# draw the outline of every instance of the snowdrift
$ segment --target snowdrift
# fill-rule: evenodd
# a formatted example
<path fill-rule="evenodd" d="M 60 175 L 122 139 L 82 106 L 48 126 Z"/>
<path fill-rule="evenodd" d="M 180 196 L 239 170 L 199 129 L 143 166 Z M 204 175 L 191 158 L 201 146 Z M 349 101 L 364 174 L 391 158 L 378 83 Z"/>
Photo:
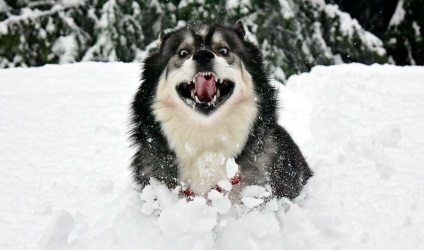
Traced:
<path fill-rule="evenodd" d="M 281 98 L 280 122 L 292 135 L 302 150 L 315 174 L 299 198 L 293 202 L 284 199 L 271 201 L 258 209 L 252 208 L 258 200 L 254 193 L 260 189 L 248 193 L 244 204 L 232 205 L 219 193 L 210 193 L 211 205 L 201 196 L 190 202 L 179 199 L 177 195 L 159 183 L 154 183 L 141 193 L 133 188 L 128 167 L 132 152 L 127 141 L 128 107 L 138 85 L 140 69 L 138 64 L 108 63 L 82 63 L 78 64 L 25 69 L 0 69 L 0 235 L 0 249 L 335 249 L 418 249 L 424 244 L 424 184 L 423 180 L 424 144 L 424 67 L 404 67 L 354 64 L 315 68 L 309 73 L 290 77 L 286 87 L 274 81 L 274 86 L 279 89 Z"/>

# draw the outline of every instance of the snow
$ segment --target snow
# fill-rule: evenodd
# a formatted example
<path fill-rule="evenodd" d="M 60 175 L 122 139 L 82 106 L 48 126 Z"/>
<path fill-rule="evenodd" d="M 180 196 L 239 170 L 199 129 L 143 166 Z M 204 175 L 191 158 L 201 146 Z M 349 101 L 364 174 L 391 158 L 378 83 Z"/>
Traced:
<path fill-rule="evenodd" d="M 78 51 L 78 47 L 76 39 L 74 35 L 75 34 L 71 34 L 67 36 L 62 36 L 58 38 L 53 46 L 52 51 L 54 54 L 59 55 L 59 63 L 62 64 L 75 62 L 75 59 L 77 55 Z"/>
<path fill-rule="evenodd" d="M 264 201 L 265 200 L 256 198 L 250 197 L 244 197 L 242 198 L 241 199 L 242 203 L 247 207 L 252 209 L 257 206 L 263 203 Z"/>
<path fill-rule="evenodd" d="M 321 10 L 323 9 L 325 5 L 326 5 L 325 0 L 309 0 L 309 2 L 311 2 L 313 6 Z"/>
<path fill-rule="evenodd" d="M 64 10 L 71 7 L 75 7 L 86 4 L 84 0 L 65 0 L 58 4 L 55 4 L 51 10 L 43 11 L 38 10 L 40 9 L 36 9 L 32 10 L 31 8 L 22 8 L 19 15 L 12 15 L 10 16 L 6 19 L 0 22 L 0 30 L 5 30 L 4 26 L 6 26 L 10 23 L 16 22 L 22 20 L 28 19 L 32 19 L 34 20 L 42 16 L 51 15 L 55 13 L 59 13 Z M 1 33 L 4 34 L 6 33 Z"/>
<path fill-rule="evenodd" d="M 401 67 L 386 65 L 369 66 L 354 64 L 312 68 L 312 72 L 290 77 L 286 86 L 272 83 L 279 91 L 283 108 L 279 119 L 298 143 L 315 174 L 296 201 L 269 199 L 266 187 L 252 186 L 244 189 L 242 203 L 232 203 L 225 190 L 221 194 L 213 189 L 206 198 L 196 197 L 190 201 L 178 198 L 178 190 L 170 190 L 156 180 L 141 193 L 134 188 L 128 167 L 132 153 L 127 140 L 129 105 L 139 83 L 140 66 L 136 64 L 85 63 L 24 69 L 0 69 L 0 216 L 0 249 L 335 249 L 418 249 L 424 244 L 424 181 L 424 170 L 421 165 L 424 160 L 424 108 L 424 67 Z M 235 162 L 227 161 L 228 169 L 237 169 Z"/>
<path fill-rule="evenodd" d="M 82 5 L 86 4 L 86 0 L 62 0 L 61 3 L 62 6 L 66 8 L 72 7 L 75 6 Z"/>
<path fill-rule="evenodd" d="M 414 30 L 416 39 L 418 40 L 416 41 L 421 41 L 421 34 L 420 29 L 421 29 L 419 25 L 418 25 L 416 21 L 413 21 L 412 24 L 412 26 Z"/>
<path fill-rule="evenodd" d="M 211 200 L 212 206 L 213 208 L 217 209 L 217 212 L 221 214 L 227 214 L 230 212 L 231 206 L 232 205 L 231 202 L 228 197 L 223 194 L 224 193 L 219 192 L 216 190 L 211 190 L 208 195 L 208 199 Z M 229 189 L 227 189 L 227 191 L 231 190 L 231 188 Z"/>
<path fill-rule="evenodd" d="M 371 33 L 363 30 L 361 26 L 356 19 L 352 19 L 352 17 L 347 13 L 343 12 L 339 9 L 338 5 L 328 4 L 324 8 L 326 15 L 330 18 L 335 18 L 337 15 L 340 19 L 340 32 L 344 35 L 351 39 L 352 39 L 356 31 L 359 36 L 367 48 L 381 56 L 385 55 L 387 53 L 383 47 L 383 43 L 378 37 Z"/>
<path fill-rule="evenodd" d="M 279 0 L 280 6 L 281 6 L 281 10 L 280 10 L 283 17 L 283 18 L 287 20 L 295 17 L 295 13 L 294 13 L 292 5 L 291 7 L 291 2 L 290 2 L 286 0 Z"/>
<path fill-rule="evenodd" d="M 404 1 L 405 0 L 399 0 L 397 6 L 393 15 L 389 23 L 389 26 L 397 26 L 404 20 L 406 12 L 405 11 L 403 7 Z"/>
<path fill-rule="evenodd" d="M 3 1 L 5 0 L 0 0 L 0 12 L 7 12 L 8 10 L 8 5 Z"/>
<path fill-rule="evenodd" d="M 226 167 L 227 177 L 230 178 L 234 177 L 238 171 L 238 167 L 237 163 L 236 163 L 234 158 L 228 158 L 226 161 Z"/>

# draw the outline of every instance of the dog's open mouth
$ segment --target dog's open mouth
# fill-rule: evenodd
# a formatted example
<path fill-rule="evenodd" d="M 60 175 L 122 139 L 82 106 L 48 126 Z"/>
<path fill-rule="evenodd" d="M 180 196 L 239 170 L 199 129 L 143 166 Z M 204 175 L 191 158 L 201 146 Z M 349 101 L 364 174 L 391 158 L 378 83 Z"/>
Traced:
<path fill-rule="evenodd" d="M 215 108 L 224 103 L 231 95 L 234 89 L 235 84 L 231 81 L 226 79 L 221 79 L 217 78 L 215 74 L 211 72 L 200 72 L 194 76 L 193 80 L 189 82 L 185 81 L 177 85 L 176 89 L 180 97 L 190 106 L 194 108 L 198 108 L 202 111 L 206 112 L 211 111 Z"/>

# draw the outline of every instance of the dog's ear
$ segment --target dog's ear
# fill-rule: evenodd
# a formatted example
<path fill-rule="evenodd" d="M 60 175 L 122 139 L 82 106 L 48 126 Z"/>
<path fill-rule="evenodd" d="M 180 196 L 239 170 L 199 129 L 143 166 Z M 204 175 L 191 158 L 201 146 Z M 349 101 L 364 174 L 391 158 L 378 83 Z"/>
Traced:
<path fill-rule="evenodd" d="M 235 26 L 234 28 L 237 34 L 243 39 L 245 35 L 246 32 L 245 31 L 242 21 L 238 20 L 240 21 L 237 21 Z"/>

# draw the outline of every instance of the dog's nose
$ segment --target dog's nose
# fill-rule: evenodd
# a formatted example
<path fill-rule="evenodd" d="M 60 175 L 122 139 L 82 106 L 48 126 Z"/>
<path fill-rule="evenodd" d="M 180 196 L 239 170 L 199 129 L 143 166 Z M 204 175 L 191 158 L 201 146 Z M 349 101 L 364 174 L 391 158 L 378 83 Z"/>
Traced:
<path fill-rule="evenodd" d="M 214 55 L 211 51 L 207 50 L 199 50 L 193 55 L 193 59 L 198 62 L 201 63 L 207 63 L 211 61 L 214 57 Z"/>

